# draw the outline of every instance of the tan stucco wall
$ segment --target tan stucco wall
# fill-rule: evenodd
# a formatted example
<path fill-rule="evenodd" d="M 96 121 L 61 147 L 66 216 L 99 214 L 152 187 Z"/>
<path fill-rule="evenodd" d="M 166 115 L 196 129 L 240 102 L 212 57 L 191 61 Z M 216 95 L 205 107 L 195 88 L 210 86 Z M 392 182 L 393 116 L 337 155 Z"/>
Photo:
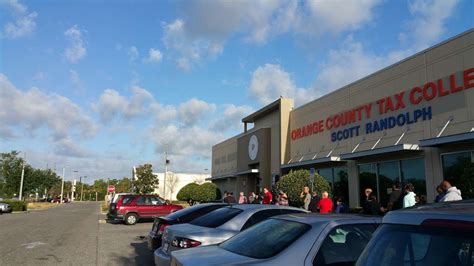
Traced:
<path fill-rule="evenodd" d="M 474 67 L 474 32 L 465 35 L 427 51 L 334 92 L 299 108 L 294 110 L 291 114 L 290 127 L 293 130 L 319 120 L 326 122 L 326 117 L 372 102 L 372 114 L 370 119 L 364 119 L 360 122 L 341 127 L 336 130 L 328 130 L 295 140 L 291 140 L 290 145 L 291 156 L 295 158 L 305 156 L 304 161 L 312 158 L 318 151 L 322 151 L 317 158 L 323 157 L 338 144 L 331 141 L 331 133 L 354 126 L 360 125 L 360 136 L 340 141 L 338 146 L 331 155 L 338 155 L 351 152 L 357 144 L 361 143 L 357 151 L 370 149 L 379 138 L 383 137 L 376 148 L 393 145 L 403 132 L 407 132 L 400 143 L 418 144 L 419 139 L 435 137 L 450 117 L 454 118 L 443 134 L 447 135 L 468 132 L 474 125 L 474 88 L 468 89 L 442 97 L 437 97 L 429 102 L 423 102 L 415 106 L 409 103 L 409 91 L 416 86 L 421 86 L 430 81 L 436 82 L 439 78 L 444 78 L 445 89 L 449 91 L 449 75 L 456 73 L 457 84 L 462 85 L 462 71 Z M 369 134 L 364 134 L 366 122 L 372 121 L 406 112 L 411 112 L 415 109 L 432 106 L 432 119 L 415 123 L 408 126 L 398 127 Z M 394 95 L 405 90 L 404 99 L 407 108 L 379 115 L 376 100 Z"/>
<path fill-rule="evenodd" d="M 212 166 L 211 173 L 213 177 L 216 176 L 230 175 L 236 172 L 237 168 L 237 139 L 241 136 L 236 136 L 225 141 L 215 145 L 212 148 Z"/>

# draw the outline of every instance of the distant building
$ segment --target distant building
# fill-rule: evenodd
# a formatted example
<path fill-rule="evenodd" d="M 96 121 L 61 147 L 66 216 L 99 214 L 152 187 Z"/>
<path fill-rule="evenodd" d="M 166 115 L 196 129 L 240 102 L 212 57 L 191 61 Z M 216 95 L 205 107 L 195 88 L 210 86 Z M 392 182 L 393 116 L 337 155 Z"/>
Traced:
<path fill-rule="evenodd" d="M 154 193 L 160 196 L 169 200 L 177 200 L 176 196 L 180 189 L 186 185 L 190 183 L 194 183 L 201 184 L 207 182 L 205 179 L 209 177 L 209 176 L 205 174 L 189 173 L 177 173 L 168 171 L 166 177 L 166 183 L 165 180 L 165 176 L 164 172 L 160 173 L 152 173 L 157 177 L 159 181 L 158 186 L 155 190 Z M 136 169 L 137 168 L 133 167 L 133 179 L 136 179 Z"/>

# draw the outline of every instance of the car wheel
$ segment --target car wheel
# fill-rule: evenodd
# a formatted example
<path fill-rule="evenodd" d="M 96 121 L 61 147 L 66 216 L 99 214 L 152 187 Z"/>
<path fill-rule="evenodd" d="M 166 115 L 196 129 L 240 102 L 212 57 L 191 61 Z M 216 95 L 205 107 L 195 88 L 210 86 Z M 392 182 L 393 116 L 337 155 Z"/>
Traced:
<path fill-rule="evenodd" d="M 136 224 L 138 220 L 138 216 L 136 214 L 132 213 L 128 214 L 127 214 L 125 218 L 125 223 L 128 225 L 132 225 Z"/>

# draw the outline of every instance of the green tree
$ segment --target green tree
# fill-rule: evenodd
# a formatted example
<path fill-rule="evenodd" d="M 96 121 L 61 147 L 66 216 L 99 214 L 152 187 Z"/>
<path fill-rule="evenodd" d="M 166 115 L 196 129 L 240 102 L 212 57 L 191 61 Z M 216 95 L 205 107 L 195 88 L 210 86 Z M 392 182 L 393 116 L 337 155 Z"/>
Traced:
<path fill-rule="evenodd" d="M 218 187 L 213 183 L 205 183 L 201 185 L 200 184 L 197 190 L 195 191 L 193 200 L 199 202 L 209 202 L 217 200 L 221 198 L 221 193 Z"/>
<path fill-rule="evenodd" d="M 302 205 L 302 201 L 300 195 L 306 185 L 311 189 L 311 184 L 309 179 L 310 175 L 309 170 L 297 170 L 295 171 L 291 171 L 286 175 L 282 176 L 282 178 L 274 185 L 276 190 L 281 190 L 287 194 L 289 201 L 290 206 L 296 206 L 298 207 Z M 331 188 L 329 184 L 323 177 L 316 173 L 313 187 L 314 191 L 316 191 L 320 196 L 322 192 L 326 191 L 331 194 Z"/>
<path fill-rule="evenodd" d="M 158 185 L 158 179 L 153 175 L 152 166 L 151 164 L 145 164 L 137 167 L 136 170 L 137 179 L 132 182 L 136 192 L 140 194 L 145 194 L 153 192 Z"/>
<path fill-rule="evenodd" d="M 180 189 L 180 190 L 177 194 L 177 199 L 180 201 L 185 201 L 192 205 L 194 204 L 194 195 L 193 197 L 194 192 L 198 190 L 199 186 L 198 184 L 194 183 L 189 183 Z"/>
<path fill-rule="evenodd" d="M 19 193 L 20 184 L 22 168 L 24 162 L 23 158 L 18 157 L 19 152 L 15 151 L 11 151 L 10 153 L 0 153 L 0 168 L 1 174 L 0 174 L 3 184 L 2 188 L 3 190 L 1 194 L 3 194 L 7 197 L 10 197 L 14 195 Z"/>
<path fill-rule="evenodd" d="M 130 192 L 131 186 L 131 180 L 129 178 L 125 177 L 122 179 L 118 180 L 117 184 L 116 185 L 116 192 L 119 193 L 125 193 Z"/>

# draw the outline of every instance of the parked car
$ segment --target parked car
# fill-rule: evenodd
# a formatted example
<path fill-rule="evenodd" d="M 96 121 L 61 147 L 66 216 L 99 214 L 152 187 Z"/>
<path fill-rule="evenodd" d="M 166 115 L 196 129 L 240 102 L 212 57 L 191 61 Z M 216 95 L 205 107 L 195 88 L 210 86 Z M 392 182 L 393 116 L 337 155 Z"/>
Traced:
<path fill-rule="evenodd" d="M 358 266 L 387 265 L 428 265 L 432 266 L 443 265 L 455 265 L 470 266 L 474 265 L 474 200 L 434 204 L 390 212 L 383 219 L 382 224 L 360 257 L 357 263 Z"/>
<path fill-rule="evenodd" d="M 246 205 L 233 205 L 226 207 L 220 208 L 198 218 L 187 224 L 180 224 L 171 226 L 166 228 L 162 238 L 162 244 L 161 248 L 156 249 L 154 253 L 155 265 L 170 265 L 170 253 L 176 250 L 193 248 L 199 246 L 204 246 L 218 244 L 226 240 L 240 232 L 270 217 L 283 214 L 307 212 L 302 209 L 287 206 L 267 205 L 257 205 L 250 204 Z"/>
<path fill-rule="evenodd" d="M 0 213 L 11 213 L 12 211 L 12 209 L 10 205 L 6 203 L 0 203 Z"/>
<path fill-rule="evenodd" d="M 356 261 L 381 221 L 380 217 L 367 217 L 356 215 L 331 215 L 309 214 L 292 214 L 273 217 L 254 226 L 238 234 L 221 244 L 179 251 L 172 252 L 171 265 L 224 265 L 228 264 L 237 265 L 327 265 L 353 265 Z"/>
<path fill-rule="evenodd" d="M 122 221 L 129 225 L 133 225 L 140 220 L 152 219 L 158 216 L 166 215 L 183 208 L 181 205 L 168 204 L 165 200 L 156 195 L 122 195 L 116 203 L 110 205 L 109 211 L 107 216 L 109 220 Z"/>
<path fill-rule="evenodd" d="M 151 251 L 155 251 L 157 248 L 161 247 L 161 242 L 164 229 L 171 225 L 188 223 L 195 219 L 212 211 L 219 208 L 224 207 L 229 205 L 225 203 L 207 203 L 205 204 L 200 204 L 189 207 L 175 212 L 168 215 L 155 218 L 155 220 L 151 230 L 147 238 L 148 242 L 148 246 Z"/>

